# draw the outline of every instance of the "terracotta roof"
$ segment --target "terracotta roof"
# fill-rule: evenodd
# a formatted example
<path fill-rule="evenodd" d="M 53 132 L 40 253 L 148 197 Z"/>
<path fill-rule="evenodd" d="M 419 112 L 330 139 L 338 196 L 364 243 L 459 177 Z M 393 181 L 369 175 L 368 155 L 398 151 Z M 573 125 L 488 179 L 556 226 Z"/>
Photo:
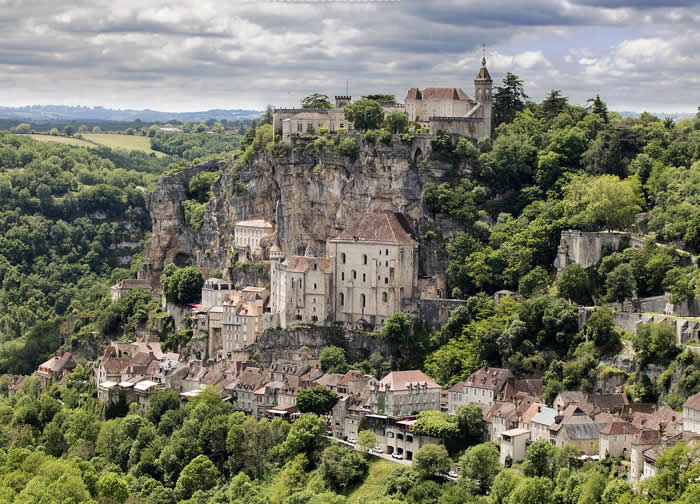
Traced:
<path fill-rule="evenodd" d="M 422 95 L 421 91 L 417 88 L 410 88 L 407 95 L 405 100 L 418 99 L 422 99 Z"/>
<path fill-rule="evenodd" d="M 419 370 L 411 370 L 409 371 L 393 371 L 383 378 L 379 383 L 380 390 L 388 384 L 391 391 L 408 390 L 409 386 L 413 386 L 426 384 L 429 389 L 438 388 L 441 386 Z"/>
<path fill-rule="evenodd" d="M 601 430 L 600 434 L 611 435 L 636 434 L 640 432 L 639 428 L 628 422 L 619 421 L 615 421 L 608 424 L 605 428 Z"/>
<path fill-rule="evenodd" d="M 317 261 L 323 273 L 330 273 L 330 265 L 328 259 L 315 257 L 297 256 L 291 256 L 282 263 L 287 265 L 287 272 L 304 273 Z"/>
<path fill-rule="evenodd" d="M 522 423 L 527 424 L 531 423 L 533 418 L 544 408 L 546 408 L 546 404 L 536 402 L 531 404 L 530 404 L 522 415 L 520 421 Z"/>
<path fill-rule="evenodd" d="M 657 430 L 643 429 L 634 437 L 632 443 L 638 445 L 653 445 L 659 442 L 660 435 Z"/>
<path fill-rule="evenodd" d="M 102 366 L 108 374 L 116 374 L 121 372 L 125 368 L 129 365 L 130 359 L 128 358 L 123 358 L 110 357 L 102 361 Z"/>
<path fill-rule="evenodd" d="M 422 93 L 422 100 L 431 99 L 454 100 L 462 100 L 466 101 L 469 99 L 462 89 L 452 87 L 454 88 L 425 88 Z"/>
<path fill-rule="evenodd" d="M 383 243 L 417 245 L 417 243 L 412 237 L 408 223 L 402 214 L 390 212 L 377 212 L 365 214 L 353 225 L 347 228 L 331 241 L 376 242 Z"/>
<path fill-rule="evenodd" d="M 688 398 L 688 400 L 683 404 L 684 408 L 688 408 L 691 409 L 700 410 L 700 393 L 698 393 Z"/>
<path fill-rule="evenodd" d="M 267 228 L 272 229 L 273 225 L 269 222 L 263 219 L 252 219 L 250 220 L 239 221 L 235 223 L 235 226 L 248 227 L 263 228 Z"/>

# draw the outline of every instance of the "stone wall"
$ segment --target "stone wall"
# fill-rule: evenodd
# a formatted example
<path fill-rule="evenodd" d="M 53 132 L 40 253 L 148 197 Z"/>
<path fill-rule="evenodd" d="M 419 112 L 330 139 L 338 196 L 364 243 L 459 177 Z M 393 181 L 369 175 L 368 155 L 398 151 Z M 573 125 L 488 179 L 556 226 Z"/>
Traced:
<path fill-rule="evenodd" d="M 431 330 L 439 330 L 447 321 L 451 312 L 459 306 L 464 305 L 467 301 L 456 299 L 417 299 L 407 300 L 402 310 L 416 315 L 421 320 L 428 325 Z"/>
<path fill-rule="evenodd" d="M 643 247 L 643 239 L 626 233 L 610 232 L 587 232 L 568 230 L 561 233 L 560 243 L 557 256 L 553 262 L 559 273 L 569 264 L 576 263 L 586 268 L 596 265 L 601 261 L 603 247 L 607 245 L 617 250 L 622 246 L 639 248 Z"/>
<path fill-rule="evenodd" d="M 614 317 L 616 326 L 632 332 L 636 334 L 638 328 L 641 324 L 665 322 L 669 323 L 673 329 L 676 336 L 676 344 L 684 344 L 693 339 L 697 339 L 700 335 L 700 322 L 685 318 L 678 317 L 671 315 L 659 315 L 630 312 L 623 312 L 619 311 L 614 313 Z"/>

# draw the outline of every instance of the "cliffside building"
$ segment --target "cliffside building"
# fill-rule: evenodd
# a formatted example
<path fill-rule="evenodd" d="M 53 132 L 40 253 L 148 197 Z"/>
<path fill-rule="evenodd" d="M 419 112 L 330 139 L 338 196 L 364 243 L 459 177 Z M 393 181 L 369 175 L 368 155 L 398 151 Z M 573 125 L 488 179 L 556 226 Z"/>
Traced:
<path fill-rule="evenodd" d="M 402 301 L 415 297 L 417 290 L 417 275 L 418 243 L 411 237 L 411 230 L 403 215 L 390 212 L 367 213 L 357 222 L 329 241 L 326 249 L 333 272 L 334 299 L 332 303 L 335 320 L 352 325 L 367 323 L 376 327 L 383 325 L 388 317 L 402 310 Z"/>
<path fill-rule="evenodd" d="M 274 229 L 273 224 L 263 219 L 254 219 L 250 220 L 236 222 L 234 226 L 234 247 L 239 253 L 239 259 L 243 260 L 251 256 L 260 256 L 262 252 L 260 243 L 264 236 L 272 233 Z"/>

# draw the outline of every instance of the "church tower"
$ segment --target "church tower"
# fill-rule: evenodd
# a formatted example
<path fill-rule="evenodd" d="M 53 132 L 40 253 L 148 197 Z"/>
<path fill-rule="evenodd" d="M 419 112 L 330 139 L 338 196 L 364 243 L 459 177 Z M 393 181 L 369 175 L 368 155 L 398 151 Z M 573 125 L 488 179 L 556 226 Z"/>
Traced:
<path fill-rule="evenodd" d="M 492 125 L 492 80 L 486 67 L 485 55 L 482 59 L 482 65 L 479 72 L 476 77 L 474 82 L 475 86 L 475 99 L 477 103 L 481 104 L 481 109 L 484 122 L 481 132 L 480 137 L 491 137 Z"/>

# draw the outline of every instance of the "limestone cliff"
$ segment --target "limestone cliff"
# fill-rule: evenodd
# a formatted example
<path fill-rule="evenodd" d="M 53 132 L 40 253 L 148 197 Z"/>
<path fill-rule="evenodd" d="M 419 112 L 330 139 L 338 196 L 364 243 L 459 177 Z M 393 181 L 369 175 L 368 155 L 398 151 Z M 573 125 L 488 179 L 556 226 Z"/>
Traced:
<path fill-rule="evenodd" d="M 362 144 L 359 154 L 354 161 L 327 148 L 315 153 L 312 147 L 289 149 L 282 153 L 261 152 L 249 163 L 240 170 L 240 180 L 246 187 L 245 191 L 235 192 L 230 160 L 211 161 L 161 179 L 158 189 L 146 198 L 153 222 L 152 240 L 146 251 L 145 276 L 156 286 L 163 267 L 170 262 L 183 263 L 190 257 L 200 267 L 226 270 L 234 224 L 238 220 L 264 218 L 275 223 L 278 242 L 287 254 L 325 254 L 325 241 L 336 235 L 349 223 L 355 222 L 363 213 L 387 210 L 404 213 L 414 225 L 418 240 L 429 230 L 437 230 L 447 241 L 458 229 L 456 223 L 443 218 L 438 222 L 424 211 L 422 195 L 424 185 L 439 176 L 445 168 L 434 162 L 417 162 L 428 146 L 400 142 L 397 138 L 391 146 Z M 225 173 L 212 187 L 213 196 L 207 206 L 203 226 L 198 230 L 192 229 L 185 222 L 181 206 L 190 179 L 199 172 L 221 170 Z M 420 259 L 420 274 L 424 276 L 444 271 L 446 264 L 445 246 L 421 241 Z"/>

